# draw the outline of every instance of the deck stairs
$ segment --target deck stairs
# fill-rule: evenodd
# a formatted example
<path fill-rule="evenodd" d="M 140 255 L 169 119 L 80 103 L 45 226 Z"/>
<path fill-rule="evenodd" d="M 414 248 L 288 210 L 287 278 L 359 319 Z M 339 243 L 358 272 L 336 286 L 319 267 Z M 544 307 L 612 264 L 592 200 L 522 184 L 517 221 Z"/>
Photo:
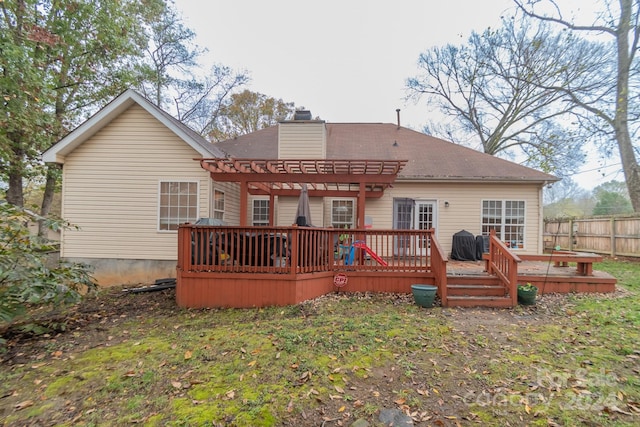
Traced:
<path fill-rule="evenodd" d="M 496 276 L 484 275 L 447 275 L 447 301 L 443 305 L 450 307 L 497 307 L 504 308 L 513 306 L 511 298 Z"/>

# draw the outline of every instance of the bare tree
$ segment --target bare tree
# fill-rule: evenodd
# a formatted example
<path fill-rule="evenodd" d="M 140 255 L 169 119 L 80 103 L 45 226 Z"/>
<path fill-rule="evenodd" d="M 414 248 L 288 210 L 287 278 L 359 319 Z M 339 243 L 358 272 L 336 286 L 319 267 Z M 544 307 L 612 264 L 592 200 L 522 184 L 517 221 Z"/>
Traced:
<path fill-rule="evenodd" d="M 546 205 L 554 203 L 566 199 L 571 199 L 572 197 L 576 197 L 586 195 L 587 191 L 579 186 L 577 182 L 570 177 L 566 177 L 559 181 L 550 185 L 544 189 L 543 198 L 543 203 Z"/>
<path fill-rule="evenodd" d="M 194 44 L 196 34 L 184 25 L 172 2 L 167 2 L 154 15 L 155 19 L 150 21 L 147 26 L 149 41 L 146 50 L 146 57 L 140 67 L 146 79 L 137 88 L 158 106 L 169 111 L 182 121 L 201 133 L 205 133 L 211 117 L 216 117 L 220 107 L 236 89 L 247 83 L 249 79 L 245 72 L 238 72 L 222 65 L 213 65 L 207 73 L 202 73 L 197 60 L 207 51 Z"/>
<path fill-rule="evenodd" d="M 196 35 L 192 30 L 184 26 L 180 17 L 173 6 L 168 3 L 157 13 L 157 19 L 148 23 L 149 41 L 146 48 L 146 56 L 147 62 L 144 67 L 146 78 L 145 82 L 139 88 L 143 94 L 161 108 L 170 101 L 167 93 L 172 87 L 182 85 L 186 82 L 193 79 L 193 70 L 197 64 L 197 58 L 205 51 L 192 44 Z"/>
<path fill-rule="evenodd" d="M 418 64 L 421 74 L 408 80 L 407 86 L 411 95 L 417 98 L 426 95 L 451 122 L 442 129 L 450 139 L 474 142 L 487 154 L 524 158 L 524 164 L 562 175 L 570 172 L 585 159 L 580 149 L 582 140 L 575 135 L 579 128 L 566 124 L 571 122 L 570 118 L 574 105 L 566 102 L 566 94 L 545 87 L 564 87 L 581 80 L 589 61 L 597 58 L 594 46 L 576 39 L 569 33 L 553 33 L 546 24 L 525 20 L 516 24 L 514 19 L 504 19 L 501 28 L 487 30 L 481 34 L 473 32 L 466 45 L 437 47 L 420 55 Z"/>
<path fill-rule="evenodd" d="M 629 194 L 634 211 L 640 212 L 640 168 L 631 135 L 638 127 L 638 81 L 640 77 L 640 68 L 636 56 L 639 47 L 640 31 L 640 2 L 636 0 L 606 0 L 606 9 L 598 14 L 590 24 L 577 23 L 574 18 L 567 18 L 555 0 L 514 0 L 517 7 L 527 15 L 548 23 L 554 23 L 575 32 L 584 32 L 593 36 L 607 36 L 611 41 L 607 50 L 603 50 L 602 54 L 615 57 L 613 71 L 608 79 L 600 72 L 594 72 L 591 76 L 591 83 L 601 90 L 589 92 L 576 90 L 572 87 L 547 86 L 567 95 L 573 104 L 581 108 L 587 113 L 583 118 L 584 122 L 605 138 L 609 137 L 615 140 L 621 160 Z"/>
<path fill-rule="evenodd" d="M 235 71 L 228 67 L 220 65 L 213 65 L 209 73 L 204 79 L 199 81 L 195 80 L 188 82 L 176 88 L 177 92 L 173 102 L 177 118 L 204 136 L 209 134 L 217 119 L 221 115 L 221 111 L 228 102 L 234 91 L 248 83 L 249 77 L 245 72 Z"/>

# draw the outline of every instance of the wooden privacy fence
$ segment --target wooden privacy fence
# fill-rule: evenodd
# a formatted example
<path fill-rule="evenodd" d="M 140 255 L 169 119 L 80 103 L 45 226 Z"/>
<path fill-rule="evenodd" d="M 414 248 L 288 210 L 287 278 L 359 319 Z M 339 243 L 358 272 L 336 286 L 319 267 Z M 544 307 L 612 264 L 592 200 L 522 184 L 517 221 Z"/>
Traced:
<path fill-rule="evenodd" d="M 547 251 L 558 246 L 563 250 L 592 252 L 614 256 L 640 257 L 640 217 L 604 217 L 573 219 L 553 219 L 545 220 L 544 231 L 545 250 Z"/>

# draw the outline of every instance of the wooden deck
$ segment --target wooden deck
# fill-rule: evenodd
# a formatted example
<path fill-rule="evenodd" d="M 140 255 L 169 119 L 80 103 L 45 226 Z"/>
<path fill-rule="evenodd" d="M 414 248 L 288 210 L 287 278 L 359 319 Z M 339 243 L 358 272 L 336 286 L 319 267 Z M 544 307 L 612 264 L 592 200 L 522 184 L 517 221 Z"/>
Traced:
<path fill-rule="evenodd" d="M 532 261 L 526 260 L 519 263 L 517 273 L 518 283 L 531 283 L 539 288 L 539 294 L 550 293 L 603 293 L 614 292 L 617 279 L 611 275 L 605 272 L 594 270 L 592 276 L 586 276 L 579 273 L 577 266 L 570 263 L 564 266 L 557 266 L 554 261 Z M 447 280 L 449 287 L 460 278 L 464 280 L 479 283 L 485 283 L 486 279 L 493 280 L 493 276 L 489 275 L 486 269 L 484 261 L 461 261 L 449 260 L 447 266 Z"/>
<path fill-rule="evenodd" d="M 442 306 L 478 306 L 511 307 L 517 304 L 516 284 L 530 282 L 538 287 L 540 293 L 561 292 L 611 292 L 615 290 L 616 279 L 605 273 L 594 271 L 592 275 L 580 274 L 579 269 L 570 263 L 562 267 L 551 261 L 522 261 L 493 235 L 490 244 L 492 262 L 474 261 L 462 262 L 449 260 L 444 256 L 433 230 L 344 230 L 296 227 L 209 227 L 186 225 L 179 228 L 176 299 L 180 306 L 193 308 L 218 307 L 236 307 L 241 308 L 292 305 L 335 291 L 352 292 L 411 293 L 411 284 L 436 285 Z"/>

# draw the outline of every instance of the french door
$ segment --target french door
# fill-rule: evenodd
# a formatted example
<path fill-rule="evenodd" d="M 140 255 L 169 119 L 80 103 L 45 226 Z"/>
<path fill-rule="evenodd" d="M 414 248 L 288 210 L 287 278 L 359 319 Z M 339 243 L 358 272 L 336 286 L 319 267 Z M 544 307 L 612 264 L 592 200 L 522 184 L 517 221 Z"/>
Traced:
<path fill-rule="evenodd" d="M 419 200 L 407 198 L 396 198 L 394 201 L 393 225 L 394 229 L 404 229 L 425 230 L 435 228 L 437 223 L 437 200 Z M 403 236 L 397 236 L 394 242 L 394 254 L 401 256 L 404 255 L 429 255 L 430 251 L 430 242 L 426 239 L 421 239 L 417 241 Z"/>
<path fill-rule="evenodd" d="M 415 201 L 414 210 L 414 220 L 413 229 L 420 230 L 426 230 L 435 228 L 436 211 L 437 205 L 436 201 L 429 200 L 427 201 Z M 421 256 L 430 256 L 430 241 L 426 238 L 421 238 L 415 242 L 416 247 L 414 253 Z"/>

